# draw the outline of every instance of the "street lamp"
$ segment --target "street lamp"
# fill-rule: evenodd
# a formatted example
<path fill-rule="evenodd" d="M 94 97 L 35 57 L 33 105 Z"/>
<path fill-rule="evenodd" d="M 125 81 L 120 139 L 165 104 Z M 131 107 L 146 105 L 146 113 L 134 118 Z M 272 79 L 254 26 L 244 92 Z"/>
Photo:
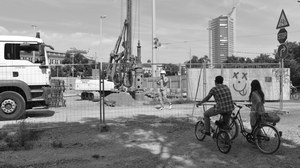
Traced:
<path fill-rule="evenodd" d="M 37 26 L 35 25 L 31 25 L 31 27 L 33 27 L 34 32 L 34 36 L 36 36 L 36 30 Z"/>
<path fill-rule="evenodd" d="M 104 15 L 101 15 L 100 18 L 100 52 L 99 56 L 101 57 L 101 56 L 102 50 L 101 52 L 102 44 L 102 39 L 103 25 L 103 19 L 104 19 L 108 16 Z"/>

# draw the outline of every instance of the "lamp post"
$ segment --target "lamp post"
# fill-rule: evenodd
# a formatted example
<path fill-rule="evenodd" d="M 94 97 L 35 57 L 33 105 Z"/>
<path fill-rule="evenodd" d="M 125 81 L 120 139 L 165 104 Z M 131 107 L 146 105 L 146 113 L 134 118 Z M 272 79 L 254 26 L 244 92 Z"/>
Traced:
<path fill-rule="evenodd" d="M 156 37 L 156 10 L 155 6 L 156 6 L 155 0 L 153 0 L 152 3 L 152 77 L 157 77 L 157 71 L 156 73 L 157 68 L 156 61 L 156 52 L 157 48 L 154 45 L 154 40 Z"/>
<path fill-rule="evenodd" d="M 36 34 L 36 30 L 37 26 L 35 25 L 31 25 L 32 28 L 33 26 L 34 33 L 34 37 Z"/>
<path fill-rule="evenodd" d="M 103 19 L 104 19 L 108 16 L 104 15 L 101 15 L 100 18 L 100 52 L 99 56 L 101 57 L 101 56 L 102 50 L 101 52 L 102 44 L 102 40 L 103 26 Z"/>

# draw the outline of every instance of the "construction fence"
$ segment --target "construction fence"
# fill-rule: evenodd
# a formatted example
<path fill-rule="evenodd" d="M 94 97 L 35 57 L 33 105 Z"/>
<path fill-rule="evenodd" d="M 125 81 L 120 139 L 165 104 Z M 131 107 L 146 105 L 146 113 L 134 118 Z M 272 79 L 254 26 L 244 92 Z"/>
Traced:
<path fill-rule="evenodd" d="M 168 109 L 168 103 L 163 110 L 159 110 L 160 105 L 159 100 L 159 90 L 156 83 L 160 76 L 148 76 L 152 71 L 151 66 L 142 67 L 142 73 L 137 74 L 131 71 L 133 73 L 120 73 L 116 68 L 116 73 L 119 78 L 114 80 L 118 84 L 118 88 L 115 88 L 114 82 L 106 81 L 111 72 L 107 71 L 107 63 L 93 65 L 71 64 L 51 65 L 51 96 L 48 100 L 50 110 L 54 111 L 54 114 L 50 116 L 39 113 L 37 118 L 29 109 L 30 116 L 24 120 L 30 123 L 36 123 L 42 126 L 46 123 L 55 126 L 60 125 L 60 123 L 85 122 L 98 119 L 100 124 L 107 123 L 111 120 L 115 120 L 121 117 L 129 118 L 139 115 L 154 115 L 160 117 L 184 117 L 201 115 L 201 109 L 195 109 L 194 102 L 200 100 L 208 93 L 210 88 L 214 86 L 214 77 L 221 74 L 224 78 L 224 83 L 230 86 L 234 99 L 243 101 L 247 100 L 249 95 L 251 81 L 258 78 L 261 82 L 264 90 L 269 89 L 277 90 L 266 93 L 266 98 L 276 101 L 280 99 L 279 90 L 280 92 L 279 73 L 283 73 L 283 99 L 289 100 L 289 69 L 280 69 L 278 64 L 224 64 L 220 65 L 192 64 L 185 65 L 183 64 L 173 65 L 172 68 L 177 67 L 177 71 L 172 71 L 167 69 L 167 76 L 169 80 L 167 92 L 167 97 L 172 101 L 172 109 Z M 0 121 L 0 127 L 4 128 L 8 125 L 19 121 Z M 159 63 L 157 72 L 167 67 Z M 99 92 L 101 84 L 104 84 L 104 92 Z M 93 95 L 88 98 L 84 98 L 84 95 Z M 131 82 L 131 87 L 127 88 L 126 85 Z M 139 89 L 133 89 L 139 85 Z M 122 81 L 123 85 L 119 85 Z"/>

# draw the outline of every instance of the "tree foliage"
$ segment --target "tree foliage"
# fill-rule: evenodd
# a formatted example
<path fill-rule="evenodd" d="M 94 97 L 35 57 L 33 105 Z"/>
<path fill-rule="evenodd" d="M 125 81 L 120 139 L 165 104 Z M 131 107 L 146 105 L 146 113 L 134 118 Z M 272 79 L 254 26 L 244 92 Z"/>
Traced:
<path fill-rule="evenodd" d="M 66 66 L 58 67 L 60 66 L 54 67 L 52 67 L 51 72 L 52 76 L 58 76 L 62 77 L 73 76 L 75 77 L 80 76 L 84 77 L 93 75 L 92 74 L 92 69 L 95 68 L 95 64 L 90 64 L 88 59 L 83 55 L 84 52 L 80 50 L 73 49 L 72 51 L 67 51 L 64 59 L 62 62 L 62 64 L 67 64 Z"/>
<path fill-rule="evenodd" d="M 193 55 L 192 57 L 193 58 L 185 62 L 186 68 L 199 68 L 203 66 L 203 63 L 207 63 L 211 61 L 210 60 L 207 55 L 204 56 L 200 58 L 196 57 L 198 56 Z"/>
<path fill-rule="evenodd" d="M 275 59 L 270 57 L 270 55 L 265 54 L 261 54 L 252 60 L 254 61 L 252 62 L 257 63 L 276 63 L 279 61 Z"/>
<path fill-rule="evenodd" d="M 290 77 L 293 84 L 293 85 L 298 86 L 300 86 L 300 43 L 294 42 L 286 42 L 287 48 L 288 46 L 288 51 L 289 51 L 287 55 L 284 59 L 284 67 L 286 68 L 290 68 Z M 276 58 L 279 59 L 278 53 L 277 55 L 276 53 Z"/>
<path fill-rule="evenodd" d="M 166 72 L 167 77 L 168 76 L 171 76 L 178 75 L 179 70 L 179 66 L 178 65 L 169 63 L 170 64 L 163 64 L 163 68 Z"/>

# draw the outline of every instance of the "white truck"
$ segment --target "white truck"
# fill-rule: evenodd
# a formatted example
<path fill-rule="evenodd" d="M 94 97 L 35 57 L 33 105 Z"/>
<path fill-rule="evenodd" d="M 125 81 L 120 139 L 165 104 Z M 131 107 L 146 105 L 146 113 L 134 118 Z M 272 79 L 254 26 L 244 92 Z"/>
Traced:
<path fill-rule="evenodd" d="M 99 88 L 100 90 L 100 83 L 99 79 L 86 79 L 76 78 L 75 83 L 75 90 L 80 91 L 81 91 L 81 99 L 84 100 L 92 100 L 96 99 L 100 97 Z M 107 95 L 113 92 L 115 92 L 115 87 L 114 83 L 106 80 L 103 81 L 104 87 L 104 95 Z M 101 86 L 102 88 L 102 85 Z"/>
<path fill-rule="evenodd" d="M 45 44 L 42 39 L 33 37 L 19 36 L 8 36 L 0 35 L 0 121 L 9 120 L 16 120 L 24 117 L 27 109 L 31 109 L 35 107 L 39 107 L 48 108 L 48 100 L 50 93 L 50 70 L 49 61 L 47 56 L 46 47 L 53 49 L 51 46 Z M 28 57 L 29 55 L 33 57 Z"/>

